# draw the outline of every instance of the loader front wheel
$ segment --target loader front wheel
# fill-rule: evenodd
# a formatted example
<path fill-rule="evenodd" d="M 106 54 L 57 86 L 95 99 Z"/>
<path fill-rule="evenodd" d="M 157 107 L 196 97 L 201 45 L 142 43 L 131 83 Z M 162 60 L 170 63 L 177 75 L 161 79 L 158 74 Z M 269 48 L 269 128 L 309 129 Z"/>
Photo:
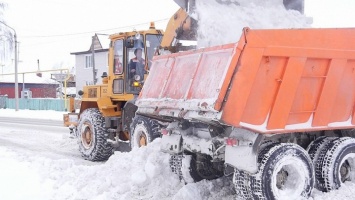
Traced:
<path fill-rule="evenodd" d="M 111 156 L 113 152 L 113 148 L 107 141 L 108 137 L 108 133 L 106 131 L 105 126 L 105 122 L 104 118 L 101 114 L 98 109 L 94 108 L 91 108 L 84 110 L 80 117 L 78 125 L 78 138 L 79 150 L 83 158 L 87 160 L 94 161 L 102 161 L 106 160 Z"/>
<path fill-rule="evenodd" d="M 152 141 L 160 136 L 159 128 L 160 128 L 159 124 L 153 119 L 148 118 L 143 116 L 137 116 L 139 115 L 135 116 L 131 125 L 131 136 L 130 140 L 131 148 L 145 146 Z"/>

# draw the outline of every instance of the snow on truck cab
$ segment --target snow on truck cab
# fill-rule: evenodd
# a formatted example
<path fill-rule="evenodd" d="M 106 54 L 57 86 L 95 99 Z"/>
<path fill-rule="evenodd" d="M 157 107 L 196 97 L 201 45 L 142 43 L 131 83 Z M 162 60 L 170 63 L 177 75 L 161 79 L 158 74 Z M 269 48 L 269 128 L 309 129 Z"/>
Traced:
<path fill-rule="evenodd" d="M 139 107 L 136 114 L 169 123 L 159 131 L 163 134 L 160 148 L 171 155 L 170 164 L 171 169 L 187 182 L 218 178 L 226 174 L 232 174 L 238 198 L 249 199 L 297 199 L 310 197 L 314 187 L 325 192 L 337 189 L 347 181 L 355 182 L 354 172 L 355 166 L 355 28 L 331 29 L 274 29 L 256 30 L 245 28 L 239 42 L 218 46 L 154 57 L 151 71 L 135 104 Z"/>

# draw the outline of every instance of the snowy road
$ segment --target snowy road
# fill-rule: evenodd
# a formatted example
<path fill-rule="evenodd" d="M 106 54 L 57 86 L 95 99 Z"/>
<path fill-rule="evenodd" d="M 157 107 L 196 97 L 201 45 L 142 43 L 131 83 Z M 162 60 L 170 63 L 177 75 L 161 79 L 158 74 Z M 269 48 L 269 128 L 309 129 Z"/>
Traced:
<path fill-rule="evenodd" d="M 77 141 L 70 138 L 66 127 L 58 126 L 61 122 L 62 113 L 53 112 L 49 114 L 43 111 L 21 111 L 17 114 L 13 111 L 0 109 L 0 200 L 34 199 L 39 200 L 59 199 L 67 199 L 74 200 L 78 199 L 127 200 L 155 199 L 176 200 L 230 200 L 235 199 L 235 193 L 230 178 L 222 178 L 211 181 L 203 181 L 185 185 L 179 182 L 178 177 L 170 171 L 168 162 L 169 156 L 159 150 L 160 140 L 156 140 L 147 147 L 136 149 L 128 153 L 117 152 L 106 162 L 89 162 L 82 159 L 77 149 Z M 339 190 L 324 194 L 315 189 L 312 196 L 312 200 L 331 200 L 336 199 L 349 200 L 355 197 L 355 183 L 347 183 Z M 53 124 L 47 122 L 41 125 L 35 120 L 41 117 L 53 122 Z M 17 120 L 15 116 L 32 116 L 27 120 Z"/>
<path fill-rule="evenodd" d="M 62 121 L 46 119 L 38 119 L 34 118 L 34 119 L 29 118 L 15 117 L 17 118 L 11 117 L 0 117 L 0 122 L 3 122 L 11 124 L 25 124 L 40 125 L 45 125 L 52 126 L 63 127 L 63 123 Z"/>
<path fill-rule="evenodd" d="M 82 161 L 81 157 L 76 148 L 76 141 L 69 138 L 68 128 L 60 126 L 60 121 L 35 119 L 15 118 L 8 118 L 0 117 L 0 124 L 1 129 L 0 140 L 0 146 L 9 148 L 10 149 L 21 154 L 30 153 L 43 156 L 51 159 L 72 158 L 72 159 Z"/>

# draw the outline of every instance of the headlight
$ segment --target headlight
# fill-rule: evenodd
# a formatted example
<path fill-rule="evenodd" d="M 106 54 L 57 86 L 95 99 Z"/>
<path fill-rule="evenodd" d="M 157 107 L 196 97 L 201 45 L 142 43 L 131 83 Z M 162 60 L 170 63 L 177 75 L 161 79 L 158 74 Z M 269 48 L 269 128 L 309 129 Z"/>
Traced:
<path fill-rule="evenodd" d="M 134 80 L 136 81 L 140 81 L 141 79 L 142 78 L 138 75 L 134 75 Z"/>
<path fill-rule="evenodd" d="M 133 84 L 134 87 L 139 87 L 140 85 L 140 83 L 136 81 L 134 81 Z"/>

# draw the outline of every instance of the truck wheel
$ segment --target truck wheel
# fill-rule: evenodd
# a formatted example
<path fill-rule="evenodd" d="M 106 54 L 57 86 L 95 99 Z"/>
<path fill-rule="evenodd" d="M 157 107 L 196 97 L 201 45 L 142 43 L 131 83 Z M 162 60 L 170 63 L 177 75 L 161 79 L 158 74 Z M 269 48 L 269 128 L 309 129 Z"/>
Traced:
<path fill-rule="evenodd" d="M 159 133 L 160 125 L 155 120 L 142 116 L 135 116 L 131 125 L 131 138 L 130 140 L 131 148 L 145 146 L 152 141 L 157 138 L 160 137 L 160 131 Z"/>
<path fill-rule="evenodd" d="M 252 193 L 251 190 L 251 179 L 250 175 L 241 170 L 235 169 L 233 178 L 233 182 L 235 187 L 236 193 L 236 197 L 237 195 L 238 199 L 253 199 Z"/>
<path fill-rule="evenodd" d="M 338 139 L 335 137 L 331 137 L 321 136 L 316 139 L 309 144 L 306 150 L 308 153 L 310 157 L 313 162 L 314 164 L 318 158 L 320 153 L 328 143 L 332 140 Z"/>
<path fill-rule="evenodd" d="M 184 168 L 188 168 L 189 173 L 184 173 L 183 171 L 184 179 L 186 180 L 190 180 L 187 182 L 198 182 L 204 179 L 210 180 L 218 178 L 223 176 L 224 174 L 224 167 L 222 162 L 211 162 L 212 158 L 209 156 L 204 154 L 200 154 L 190 153 L 192 154 L 187 156 L 191 156 L 190 162 L 190 166 L 189 167 L 187 163 Z"/>
<path fill-rule="evenodd" d="M 90 108 L 85 110 L 84 110 L 80 117 L 78 125 L 78 136 L 79 150 L 84 158 L 91 161 L 100 161 L 107 160 L 111 156 L 113 152 L 113 148 L 107 141 L 108 137 L 108 133 L 106 131 L 105 126 L 105 122 L 104 118 L 101 114 L 98 109 L 94 108 Z"/>
<path fill-rule="evenodd" d="M 330 141 L 326 147 L 321 151 L 318 158 L 316 162 L 316 177 L 319 184 L 317 185 L 319 190 L 326 192 L 337 189 L 346 181 L 350 181 L 354 182 L 355 178 L 351 175 L 355 173 L 355 139 L 348 137 L 345 137 Z"/>
<path fill-rule="evenodd" d="M 251 175 L 241 170 L 235 169 L 233 178 L 233 182 L 235 187 L 236 193 L 238 198 L 245 199 L 253 199 L 251 188 Z M 259 153 L 263 155 L 272 147 L 276 145 L 279 145 L 280 143 L 274 141 L 268 140 L 270 141 L 265 141 L 261 144 L 259 149 Z"/>
<path fill-rule="evenodd" d="M 282 199 L 286 197 L 288 199 L 299 199 L 300 197 L 307 198 L 310 196 L 313 189 L 315 179 L 314 176 L 314 170 L 311 159 L 305 150 L 298 145 L 290 143 L 284 143 L 282 144 L 271 145 L 263 149 L 263 151 L 259 153 L 258 161 L 259 165 L 259 171 L 255 175 L 251 175 L 251 189 L 254 199 Z"/>
<path fill-rule="evenodd" d="M 183 181 L 182 170 L 182 163 L 183 155 L 177 154 L 175 155 L 171 155 L 169 160 L 169 164 L 172 172 L 178 175 L 178 176 L 181 182 L 182 179 Z"/>
<path fill-rule="evenodd" d="M 204 179 L 210 180 L 218 178 L 224 176 L 223 166 L 223 162 L 217 163 L 212 163 L 207 155 L 200 154 L 200 156 L 197 162 L 196 154 L 192 153 L 180 155 L 171 155 L 169 162 L 170 163 L 170 167 L 173 172 L 178 175 L 180 180 L 182 180 L 186 183 L 198 182 Z M 219 171 L 216 167 L 222 168 Z"/>

